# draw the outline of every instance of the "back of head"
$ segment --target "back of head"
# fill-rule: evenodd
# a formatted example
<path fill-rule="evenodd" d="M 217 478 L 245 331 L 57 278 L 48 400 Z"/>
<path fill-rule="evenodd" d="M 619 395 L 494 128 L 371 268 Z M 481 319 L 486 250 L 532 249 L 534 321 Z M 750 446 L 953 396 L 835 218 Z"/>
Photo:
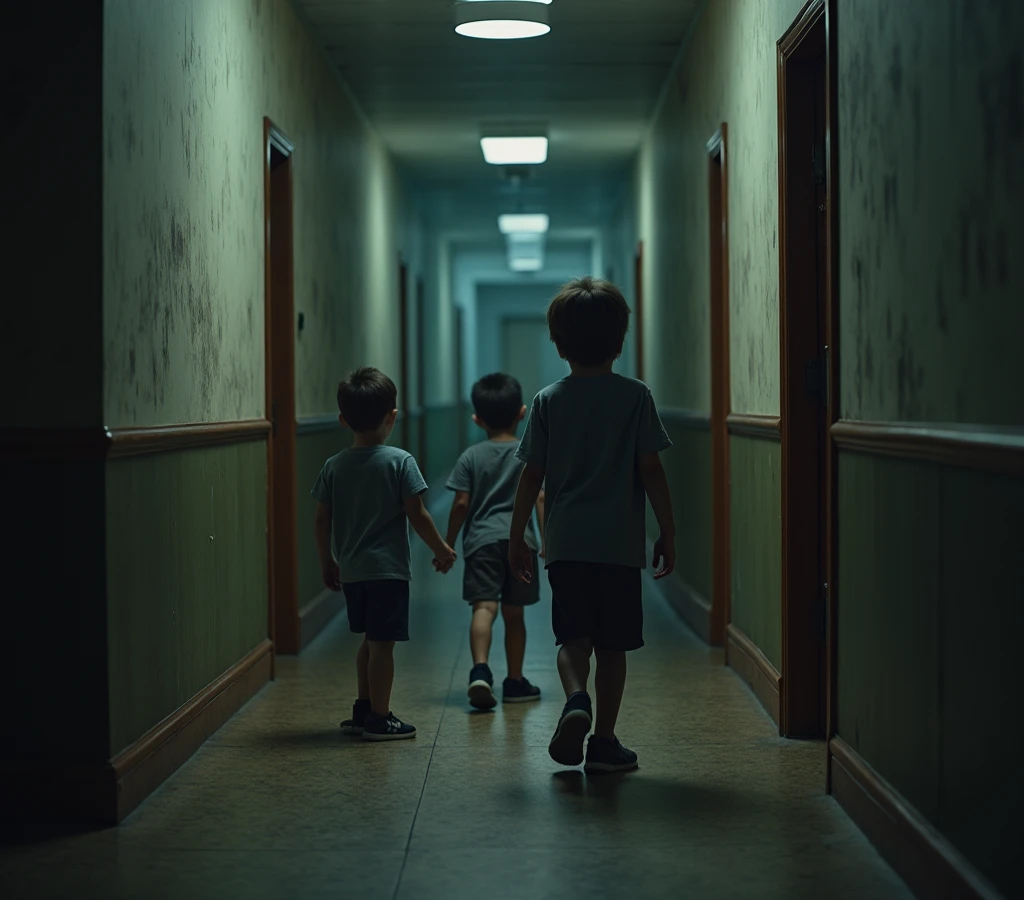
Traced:
<path fill-rule="evenodd" d="M 355 432 L 365 432 L 377 429 L 389 413 L 397 407 L 397 390 L 393 381 L 384 373 L 374 367 L 362 367 L 353 372 L 339 384 L 337 397 L 339 410 L 347 425 Z"/>
<path fill-rule="evenodd" d="M 571 362 L 586 366 L 599 365 L 620 356 L 628 328 L 630 310 L 620 290 L 611 282 L 588 276 L 575 280 L 564 286 L 548 307 L 547 316 L 550 337 L 564 357 Z"/>
<path fill-rule="evenodd" d="M 523 405 L 522 390 L 520 383 L 510 375 L 502 373 L 493 373 L 483 377 L 473 385 L 471 397 L 476 416 L 491 429 L 504 430 L 511 428 L 517 422 Z"/>

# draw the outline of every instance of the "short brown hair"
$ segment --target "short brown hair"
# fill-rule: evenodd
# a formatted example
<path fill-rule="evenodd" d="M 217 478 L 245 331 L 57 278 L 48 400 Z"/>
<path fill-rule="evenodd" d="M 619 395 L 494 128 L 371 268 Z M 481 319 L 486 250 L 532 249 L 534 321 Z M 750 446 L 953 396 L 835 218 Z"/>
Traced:
<path fill-rule="evenodd" d="M 374 367 L 361 367 L 353 372 L 339 384 L 337 395 L 339 410 L 347 425 L 355 432 L 371 431 L 379 427 L 385 418 L 397 406 L 397 390 L 393 381 L 384 373 Z"/>
<path fill-rule="evenodd" d="M 630 309 L 619 289 L 611 282 L 588 276 L 569 282 L 551 302 L 546 313 L 550 338 L 569 361 L 585 365 L 599 365 L 620 355 L 629 324 Z"/>

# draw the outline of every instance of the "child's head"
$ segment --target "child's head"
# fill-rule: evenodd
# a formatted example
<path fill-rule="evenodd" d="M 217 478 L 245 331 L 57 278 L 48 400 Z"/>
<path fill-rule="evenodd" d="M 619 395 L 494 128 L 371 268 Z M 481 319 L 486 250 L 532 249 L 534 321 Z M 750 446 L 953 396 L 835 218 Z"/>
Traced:
<path fill-rule="evenodd" d="M 620 290 L 610 282 L 587 276 L 568 283 L 551 302 L 546 313 L 550 336 L 561 356 L 570 362 L 583 366 L 598 366 L 614 360 L 621 354 L 629 323 L 630 310 Z"/>
<path fill-rule="evenodd" d="M 515 431 L 517 425 L 525 414 L 520 383 L 512 376 L 502 373 L 494 373 L 485 376 L 475 383 L 472 389 L 471 397 L 475 414 L 473 418 L 475 423 L 490 434 Z"/>
<path fill-rule="evenodd" d="M 397 390 L 393 381 L 384 373 L 373 367 L 362 367 L 353 372 L 339 384 L 337 398 L 342 423 L 358 434 L 380 431 L 385 438 L 393 428 L 397 414 Z"/>

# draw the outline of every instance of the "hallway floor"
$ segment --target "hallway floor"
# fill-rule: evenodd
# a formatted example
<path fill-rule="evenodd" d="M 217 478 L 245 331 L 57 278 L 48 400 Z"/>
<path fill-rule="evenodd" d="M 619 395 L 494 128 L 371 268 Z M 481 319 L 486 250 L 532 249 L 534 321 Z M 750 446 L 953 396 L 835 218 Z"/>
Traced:
<path fill-rule="evenodd" d="M 398 650 L 394 711 L 420 729 L 416 740 L 377 746 L 341 736 L 337 722 L 348 715 L 354 687 L 352 659 L 356 643 L 342 615 L 301 658 L 280 658 L 278 679 L 251 702 L 118 829 L 1 851 L 4 896 L 15 898 L 378 898 L 508 900 L 523 898 L 908 898 L 907 889 L 824 791 L 824 751 L 821 744 L 784 741 L 741 682 L 679 622 L 647 582 L 647 648 L 633 655 L 619 735 L 641 757 L 639 772 L 590 780 L 579 771 L 559 771 L 545 750 L 562 703 L 548 618 L 549 595 L 531 611 L 527 675 L 545 691 L 541 703 L 501 706 L 493 713 L 473 713 L 464 700 L 470 662 L 460 566 L 445 578 L 432 573 L 425 551 L 416 551 L 412 641 Z M 492 661 L 497 680 L 505 676 L 499 622 Z"/>

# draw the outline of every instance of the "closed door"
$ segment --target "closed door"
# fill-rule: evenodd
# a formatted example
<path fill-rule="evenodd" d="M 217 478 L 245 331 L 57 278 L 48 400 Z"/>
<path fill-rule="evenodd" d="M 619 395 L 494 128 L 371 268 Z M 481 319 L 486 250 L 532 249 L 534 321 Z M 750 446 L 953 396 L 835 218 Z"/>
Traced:
<path fill-rule="evenodd" d="M 502 370 L 514 376 L 522 386 L 524 403 L 529 407 L 534 397 L 542 388 L 564 376 L 568 371 L 566 364 L 558 357 L 557 352 L 550 340 L 546 322 L 543 317 L 527 318 L 505 318 L 502 323 Z"/>

